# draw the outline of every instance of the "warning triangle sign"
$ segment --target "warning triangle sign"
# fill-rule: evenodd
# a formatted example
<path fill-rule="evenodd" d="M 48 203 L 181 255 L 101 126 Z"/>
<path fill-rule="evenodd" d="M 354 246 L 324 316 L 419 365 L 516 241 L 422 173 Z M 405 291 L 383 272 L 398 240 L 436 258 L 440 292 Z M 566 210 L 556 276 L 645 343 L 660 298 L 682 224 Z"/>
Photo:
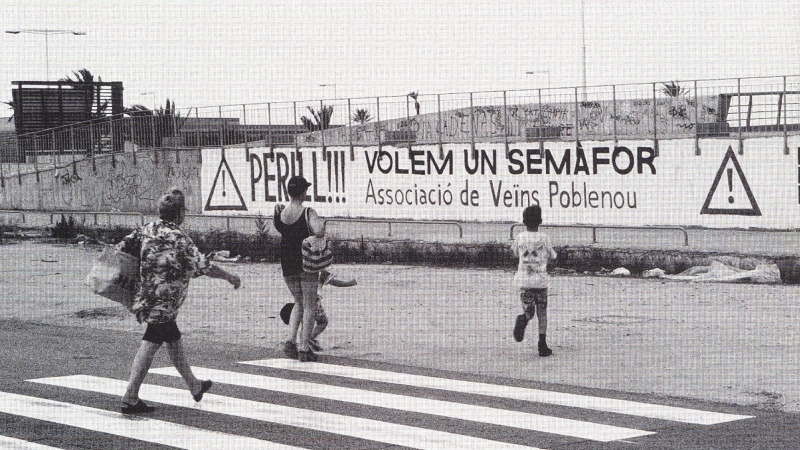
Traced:
<path fill-rule="evenodd" d="M 710 189 L 700 214 L 721 214 L 728 215 L 761 216 L 760 210 L 744 174 L 732 148 L 729 146 Z"/>
<path fill-rule="evenodd" d="M 247 211 L 247 208 L 231 170 L 226 160 L 224 148 L 222 150 L 220 164 L 211 187 L 204 210 L 209 211 L 242 210 Z"/>

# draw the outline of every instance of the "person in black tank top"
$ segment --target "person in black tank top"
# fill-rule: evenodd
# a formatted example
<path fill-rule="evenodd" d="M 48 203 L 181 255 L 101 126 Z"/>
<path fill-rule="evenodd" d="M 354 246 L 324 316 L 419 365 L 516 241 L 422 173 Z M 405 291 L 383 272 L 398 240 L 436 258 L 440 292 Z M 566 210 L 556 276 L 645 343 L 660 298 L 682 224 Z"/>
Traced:
<path fill-rule="evenodd" d="M 307 189 L 311 184 L 301 176 L 293 176 L 288 182 L 288 191 L 291 201 L 288 207 L 281 204 L 276 205 L 273 220 L 274 227 L 281 234 L 280 253 L 281 268 L 286 284 L 294 298 L 295 306 L 290 317 L 289 326 L 289 339 L 283 343 L 283 351 L 289 358 L 297 358 L 301 361 L 317 361 L 317 356 L 309 348 L 309 341 L 314 325 L 319 277 L 319 273 L 307 273 L 302 268 L 302 241 L 313 233 L 320 237 L 324 236 L 324 228 L 314 209 L 303 207 Z M 303 326 L 300 342 L 297 342 L 297 333 L 302 320 Z"/>

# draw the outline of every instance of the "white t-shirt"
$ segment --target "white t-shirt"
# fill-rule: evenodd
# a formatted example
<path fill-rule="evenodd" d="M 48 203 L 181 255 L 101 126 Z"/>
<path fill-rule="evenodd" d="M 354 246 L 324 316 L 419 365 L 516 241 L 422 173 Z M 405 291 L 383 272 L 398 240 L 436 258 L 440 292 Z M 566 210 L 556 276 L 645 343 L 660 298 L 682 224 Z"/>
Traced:
<path fill-rule="evenodd" d="M 518 255 L 519 259 L 518 269 L 514 279 L 515 285 L 520 289 L 543 288 L 548 288 L 548 283 L 547 264 L 549 259 L 554 259 L 558 256 L 553 248 L 549 238 L 546 234 L 539 232 L 532 232 L 527 230 L 520 233 L 512 244 L 511 248 Z"/>

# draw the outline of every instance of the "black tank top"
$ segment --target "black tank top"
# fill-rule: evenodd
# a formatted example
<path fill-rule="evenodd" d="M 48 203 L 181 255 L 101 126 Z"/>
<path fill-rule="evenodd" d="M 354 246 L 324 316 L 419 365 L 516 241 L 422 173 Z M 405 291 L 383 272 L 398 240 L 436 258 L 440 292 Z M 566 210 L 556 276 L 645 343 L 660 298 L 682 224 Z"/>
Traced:
<path fill-rule="evenodd" d="M 280 253 L 280 259 L 283 277 L 296 275 L 304 272 L 302 261 L 302 241 L 306 238 L 310 236 L 308 224 L 306 218 L 309 209 L 305 207 L 299 218 L 293 224 L 286 224 L 282 222 L 279 215 L 274 216 L 274 228 L 281 234 Z"/>

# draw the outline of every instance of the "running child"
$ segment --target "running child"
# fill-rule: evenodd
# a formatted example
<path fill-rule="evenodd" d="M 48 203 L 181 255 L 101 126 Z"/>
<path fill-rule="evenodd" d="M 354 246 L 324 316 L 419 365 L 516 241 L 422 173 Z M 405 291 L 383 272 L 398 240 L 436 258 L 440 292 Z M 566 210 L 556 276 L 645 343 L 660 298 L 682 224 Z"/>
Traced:
<path fill-rule="evenodd" d="M 555 259 L 557 255 L 547 235 L 537 230 L 542 222 L 540 205 L 526 207 L 523 213 L 523 222 L 527 229 L 519 234 L 510 247 L 519 258 L 518 268 L 514 280 L 515 285 L 519 290 L 524 313 L 517 316 L 513 334 L 516 341 L 521 342 L 524 338 L 525 330 L 529 321 L 536 315 L 538 316 L 538 329 L 539 333 L 538 348 L 539 355 L 543 357 L 550 356 L 553 351 L 546 345 L 548 281 L 547 264 L 549 260 Z"/>

